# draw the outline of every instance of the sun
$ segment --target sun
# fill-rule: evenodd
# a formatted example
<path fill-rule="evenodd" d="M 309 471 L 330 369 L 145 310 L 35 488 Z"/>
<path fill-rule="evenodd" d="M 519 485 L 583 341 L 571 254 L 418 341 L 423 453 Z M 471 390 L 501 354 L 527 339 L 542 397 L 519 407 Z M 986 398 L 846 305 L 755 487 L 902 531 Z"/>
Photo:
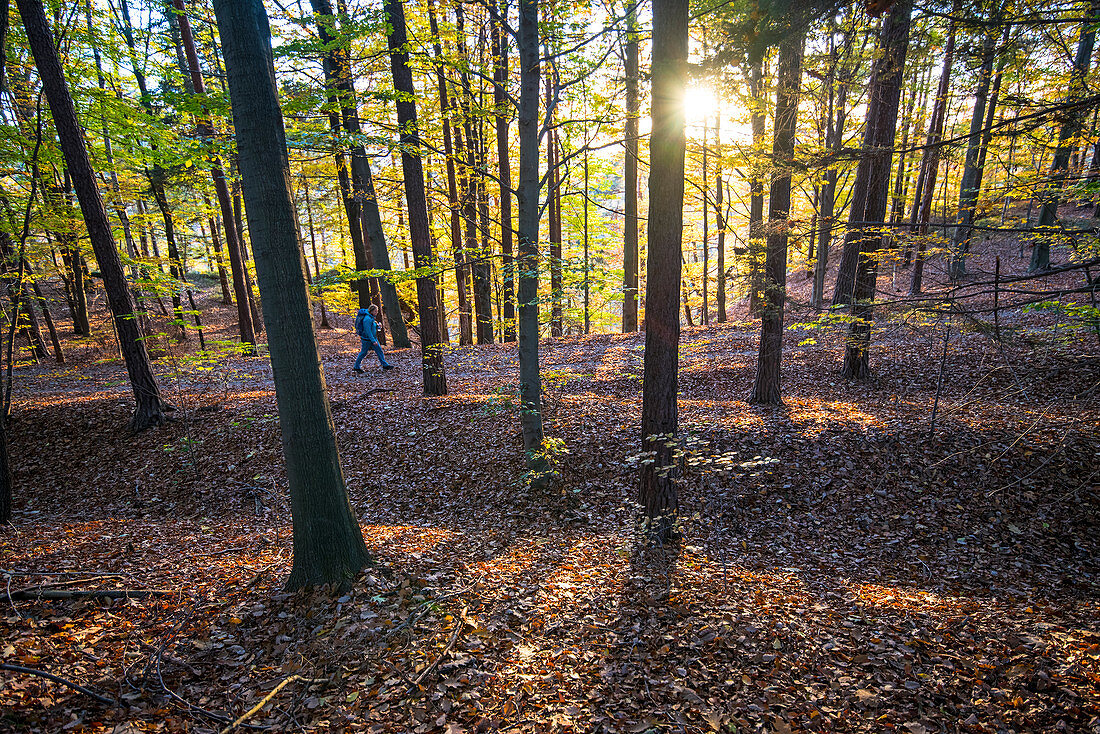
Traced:
<path fill-rule="evenodd" d="M 692 84 L 685 89 L 684 98 L 684 111 L 687 124 L 693 126 L 701 125 L 707 120 L 713 118 L 718 108 L 715 91 L 710 86 Z"/>

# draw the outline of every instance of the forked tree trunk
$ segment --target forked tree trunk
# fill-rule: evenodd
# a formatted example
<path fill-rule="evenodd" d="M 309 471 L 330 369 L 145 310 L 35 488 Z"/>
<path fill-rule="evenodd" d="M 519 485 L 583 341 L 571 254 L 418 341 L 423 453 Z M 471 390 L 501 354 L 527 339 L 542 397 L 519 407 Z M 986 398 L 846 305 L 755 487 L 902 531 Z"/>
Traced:
<path fill-rule="evenodd" d="M 891 161 L 908 45 L 913 0 L 896 0 L 884 23 L 875 66 L 869 86 L 870 90 L 862 152 L 868 165 L 860 167 L 867 179 L 865 204 L 862 212 L 853 212 L 852 219 L 863 222 L 854 228 L 859 257 L 852 302 L 852 319 L 849 325 L 842 375 L 851 378 L 863 378 L 869 375 L 869 352 L 879 249 L 883 239 L 883 225 L 886 219 L 890 181 Z"/>
<path fill-rule="evenodd" d="M 67 168 L 72 179 L 92 246 L 103 277 L 106 294 L 136 402 L 136 409 L 129 428 L 136 432 L 162 423 L 164 418 L 159 390 L 134 311 L 134 306 L 103 203 L 84 143 L 82 130 L 44 12 L 41 0 L 17 0 L 26 33 L 52 114 Z"/>
<path fill-rule="evenodd" d="M 387 0 L 385 10 L 390 29 L 388 37 L 392 72 L 396 97 L 395 103 L 400 134 L 402 168 L 409 217 L 410 241 L 416 269 L 432 269 L 434 259 L 428 214 L 421 154 L 421 146 L 415 106 L 416 91 L 414 86 L 407 48 L 408 41 L 402 0 Z M 433 274 L 416 278 L 416 284 L 421 327 L 422 360 L 424 393 L 428 395 L 446 395 L 447 391 L 438 313 L 437 291 Z"/>
<path fill-rule="evenodd" d="M 780 387 L 780 370 L 785 299 L 786 269 L 795 139 L 804 37 L 804 32 L 792 33 L 779 44 L 776 80 L 775 130 L 772 150 L 773 168 L 769 193 L 769 215 L 764 273 L 764 303 L 761 312 L 761 331 L 756 376 L 748 402 L 760 405 L 778 405 L 782 403 Z"/>
<path fill-rule="evenodd" d="M 639 249 L 638 183 L 639 137 L 639 53 L 637 11 L 637 5 L 632 3 L 627 14 L 624 49 L 626 85 L 625 104 L 624 145 L 625 149 L 624 172 L 624 298 L 622 322 L 622 332 L 627 333 L 638 331 Z"/>
<path fill-rule="evenodd" d="M 290 186 L 290 174 L 283 122 L 278 100 L 271 53 L 268 20 L 260 0 L 215 0 L 214 6 L 224 50 L 244 195 L 266 321 L 293 518 L 293 566 L 286 585 L 290 589 L 326 584 L 349 586 L 355 575 L 371 560 L 347 495 L 314 332 Z"/>
<path fill-rule="evenodd" d="M 677 537 L 678 498 L 675 445 L 678 423 L 678 353 L 680 326 L 677 302 L 681 284 L 685 141 L 685 122 L 681 100 L 687 81 L 688 27 L 688 0 L 653 0 L 651 115 L 647 279 L 645 302 L 645 340 L 642 417 L 642 447 L 652 460 L 641 465 L 639 502 L 644 511 L 645 531 L 651 542 L 666 544 Z"/>

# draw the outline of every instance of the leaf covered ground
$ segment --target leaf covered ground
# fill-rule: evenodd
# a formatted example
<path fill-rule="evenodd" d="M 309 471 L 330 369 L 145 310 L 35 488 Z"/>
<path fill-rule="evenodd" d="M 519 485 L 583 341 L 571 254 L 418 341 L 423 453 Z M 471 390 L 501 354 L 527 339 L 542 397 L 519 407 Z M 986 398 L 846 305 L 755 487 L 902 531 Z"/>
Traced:
<path fill-rule="evenodd" d="M 131 402 L 117 362 L 19 369 L 11 439 L 17 496 L 14 528 L 0 532 L 0 663 L 50 671 L 118 702 L 109 706 L 43 678 L 0 670 L 0 730 L 26 732 L 218 732 L 286 683 L 241 726 L 286 731 L 448 732 L 942 732 L 1100 731 L 1100 533 L 1100 415 L 1096 395 L 1100 366 L 1093 336 L 1017 327 L 1016 339 L 1000 349 L 978 328 L 951 331 L 941 374 L 944 326 L 897 316 L 876 337 L 873 380 L 858 385 L 838 378 L 841 332 L 789 330 L 783 371 L 785 408 L 765 411 L 745 404 L 756 365 L 756 327 L 746 322 L 686 330 L 681 359 L 684 542 L 677 551 L 644 549 L 633 534 L 643 340 L 641 335 L 548 339 L 543 347 L 548 435 L 561 440 L 559 485 L 548 495 L 524 488 L 515 390 L 517 365 L 512 345 L 453 348 L 447 355 L 449 397 L 421 397 L 416 349 L 393 353 L 397 374 L 350 373 L 355 340 L 347 322 L 322 336 L 322 352 L 350 495 L 376 563 L 347 592 L 281 593 L 291 560 L 290 523 L 269 365 L 260 357 L 162 366 L 162 383 L 178 411 L 170 425 L 131 438 L 124 430 Z M 63 590 L 143 589 L 164 592 L 135 598 L 37 599 L 34 587 Z"/>

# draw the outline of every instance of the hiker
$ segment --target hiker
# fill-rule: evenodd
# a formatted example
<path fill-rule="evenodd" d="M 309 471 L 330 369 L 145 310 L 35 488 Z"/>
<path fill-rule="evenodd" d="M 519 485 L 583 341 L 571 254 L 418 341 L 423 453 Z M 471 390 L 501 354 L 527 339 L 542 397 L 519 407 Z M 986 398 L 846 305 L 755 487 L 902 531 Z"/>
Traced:
<path fill-rule="evenodd" d="M 361 364 L 368 351 L 373 350 L 377 355 L 381 366 L 384 371 L 394 369 L 394 365 L 389 364 L 386 360 L 377 338 L 377 323 L 376 318 L 379 313 L 378 305 L 372 305 L 367 309 L 360 309 L 355 320 L 355 329 L 361 340 L 361 349 L 354 364 L 353 371 L 357 373 L 362 373 Z"/>

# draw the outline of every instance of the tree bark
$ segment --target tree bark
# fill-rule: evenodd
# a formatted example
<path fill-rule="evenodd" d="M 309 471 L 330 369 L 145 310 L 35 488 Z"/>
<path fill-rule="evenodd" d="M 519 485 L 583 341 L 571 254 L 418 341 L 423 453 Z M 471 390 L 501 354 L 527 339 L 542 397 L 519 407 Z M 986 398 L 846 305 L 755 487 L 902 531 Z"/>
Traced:
<path fill-rule="evenodd" d="M 853 229 L 859 251 L 859 260 L 852 301 L 852 319 L 849 325 L 842 375 L 849 378 L 866 378 L 869 374 L 869 351 L 878 260 L 877 252 L 883 240 L 883 226 L 886 220 L 890 181 L 891 161 L 908 45 L 913 0 L 896 0 L 884 22 L 876 61 L 869 87 L 870 93 L 863 145 L 864 156 L 869 161 L 864 171 L 868 179 L 864 209 L 851 215 L 852 220 L 862 222 Z"/>
<path fill-rule="evenodd" d="M 748 402 L 760 405 L 781 405 L 780 372 L 785 296 L 787 254 L 795 139 L 804 37 L 804 31 L 792 32 L 779 45 L 776 79 L 776 98 L 774 136 L 772 150 L 773 168 L 769 193 L 769 215 L 764 273 L 764 303 L 761 313 L 761 330 L 756 377 Z"/>
<path fill-rule="evenodd" d="M 751 114 L 751 122 L 753 157 L 749 183 L 750 191 L 749 242 L 750 276 L 749 280 L 750 312 L 756 315 L 760 310 L 763 293 L 760 257 L 765 249 L 764 214 L 764 168 L 763 161 L 765 141 L 766 105 L 763 95 L 763 74 L 762 61 L 757 61 L 750 70 L 749 87 L 752 107 Z"/>
<path fill-rule="evenodd" d="M 666 543 L 677 538 L 678 499 L 675 445 L 678 422 L 678 353 L 680 325 L 677 303 L 681 282 L 685 148 L 685 119 L 681 100 L 687 81 L 688 27 L 688 0 L 653 0 L 651 115 L 648 238 L 645 308 L 645 340 L 642 417 L 642 449 L 650 456 L 641 469 L 639 501 L 644 511 L 644 529 L 651 542 Z"/>
<path fill-rule="evenodd" d="M 410 241 L 416 269 L 432 268 L 434 259 L 428 214 L 421 154 L 421 144 L 414 101 L 416 97 L 407 49 L 408 43 L 402 0 L 387 0 L 385 10 L 390 29 L 388 36 L 392 73 L 396 96 L 395 103 L 400 134 L 401 157 L 410 232 Z M 446 395 L 447 389 L 439 324 L 437 294 L 434 275 L 424 275 L 416 279 L 421 331 L 423 381 L 425 395 Z"/>
<path fill-rule="evenodd" d="M 164 422 L 160 393 L 137 321 L 134 306 L 119 255 L 116 249 L 104 206 L 84 143 L 82 132 L 59 58 L 45 16 L 41 0 L 18 0 L 18 6 L 55 124 L 67 168 L 72 179 L 92 246 L 103 277 L 106 294 L 136 402 L 136 409 L 129 426 L 134 433 Z"/>
<path fill-rule="evenodd" d="M 627 333 L 638 331 L 639 258 L 638 175 L 639 145 L 639 54 L 637 8 L 636 3 L 629 7 L 626 23 L 626 38 L 624 47 L 626 87 L 625 93 L 624 154 L 624 298 L 622 322 L 622 332 Z"/>
<path fill-rule="evenodd" d="M 510 103 L 508 92 L 508 36 L 499 17 L 493 23 L 494 97 L 500 205 L 501 251 L 502 255 L 501 266 L 503 278 L 502 308 L 503 314 L 503 342 L 512 342 L 516 341 L 514 284 L 515 272 L 513 260 L 513 240 L 511 170 L 509 144 L 509 127 L 511 118 Z M 502 0 L 500 12 L 506 16 L 508 5 L 507 0 Z"/>
<path fill-rule="evenodd" d="M 298 228 L 291 194 L 289 162 L 272 61 L 268 20 L 260 0 L 215 0 L 214 7 L 224 49 L 243 189 L 266 322 L 293 516 L 293 566 L 286 587 L 291 589 L 324 584 L 347 586 L 362 567 L 371 561 L 347 495 L 311 315 L 305 277 L 305 265 L 298 241 Z"/>
<path fill-rule="evenodd" d="M 915 199 L 911 226 L 917 240 L 910 290 L 910 294 L 918 294 L 922 291 L 924 258 L 935 187 L 942 150 L 941 142 L 944 128 L 952 68 L 956 43 L 956 26 L 954 18 L 961 6 L 960 0 L 955 0 L 952 7 L 952 19 L 949 23 L 948 36 L 943 59 L 943 67 L 931 118 L 918 186 L 918 194 Z"/>
<path fill-rule="evenodd" d="M 347 40 L 338 34 L 337 24 L 330 0 L 311 0 L 311 6 L 317 18 L 318 34 L 326 49 L 322 60 L 328 97 L 330 126 L 335 134 L 341 129 L 351 138 L 350 151 L 351 176 L 349 185 L 346 174 L 343 183 L 344 202 L 357 270 L 379 269 L 387 272 L 392 269 L 383 229 L 369 161 L 364 146 L 357 139 L 361 134 Z M 395 285 L 386 278 L 379 278 L 376 287 L 381 298 L 384 313 L 395 348 L 408 348 L 410 344 Z M 372 301 L 370 284 L 360 280 L 355 283 L 360 308 L 368 308 Z"/>
<path fill-rule="evenodd" d="M 537 0 L 519 0 L 519 20 L 517 48 L 520 65 L 520 94 L 517 124 L 520 160 L 518 173 L 517 214 L 518 259 L 517 266 L 519 320 L 518 329 L 520 420 L 527 465 L 532 474 L 532 486 L 545 486 L 548 476 L 544 480 L 547 464 L 543 450 L 544 439 L 541 407 L 541 377 L 539 367 L 539 308 L 538 293 L 540 260 L 538 247 L 540 194 L 539 167 L 539 100 L 540 88 L 538 9 Z"/>

